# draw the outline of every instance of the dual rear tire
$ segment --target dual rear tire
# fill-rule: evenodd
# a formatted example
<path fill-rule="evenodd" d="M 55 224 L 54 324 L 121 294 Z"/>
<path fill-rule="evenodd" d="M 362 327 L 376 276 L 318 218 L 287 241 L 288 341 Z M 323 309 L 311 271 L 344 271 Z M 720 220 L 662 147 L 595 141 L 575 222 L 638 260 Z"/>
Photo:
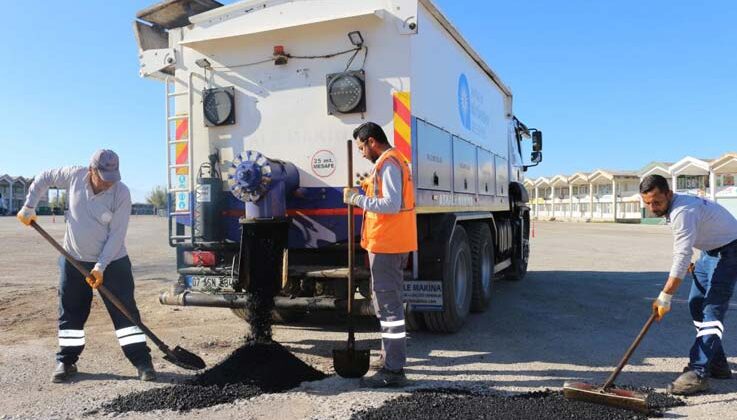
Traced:
<path fill-rule="evenodd" d="M 470 312 L 473 293 L 472 287 L 473 281 L 473 258 L 468 236 L 464 226 L 456 225 L 451 236 L 451 240 L 442 265 L 443 301 L 443 312 L 427 312 L 423 314 L 425 324 L 428 330 L 435 332 L 452 333 L 458 331 L 464 324 Z"/>

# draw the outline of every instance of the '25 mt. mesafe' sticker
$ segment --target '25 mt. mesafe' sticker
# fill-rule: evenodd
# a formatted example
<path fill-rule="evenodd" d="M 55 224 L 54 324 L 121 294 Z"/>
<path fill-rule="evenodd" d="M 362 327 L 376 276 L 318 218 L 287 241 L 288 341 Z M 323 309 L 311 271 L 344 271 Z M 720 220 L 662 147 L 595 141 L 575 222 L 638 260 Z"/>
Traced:
<path fill-rule="evenodd" d="M 311 166 L 313 173 L 318 176 L 323 178 L 328 177 L 334 173 L 336 168 L 336 163 L 334 154 L 328 150 L 318 150 L 313 156 L 311 160 Z"/>

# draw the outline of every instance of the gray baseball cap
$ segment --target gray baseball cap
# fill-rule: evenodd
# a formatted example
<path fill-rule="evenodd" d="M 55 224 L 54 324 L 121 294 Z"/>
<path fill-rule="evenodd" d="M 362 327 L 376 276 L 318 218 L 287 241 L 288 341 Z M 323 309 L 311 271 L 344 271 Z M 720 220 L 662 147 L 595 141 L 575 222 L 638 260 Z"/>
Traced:
<path fill-rule="evenodd" d="M 103 181 L 108 182 L 115 182 L 120 181 L 121 177 L 119 170 L 119 157 L 114 151 L 107 149 L 100 149 L 93 154 L 90 163 L 90 167 L 97 170 Z"/>

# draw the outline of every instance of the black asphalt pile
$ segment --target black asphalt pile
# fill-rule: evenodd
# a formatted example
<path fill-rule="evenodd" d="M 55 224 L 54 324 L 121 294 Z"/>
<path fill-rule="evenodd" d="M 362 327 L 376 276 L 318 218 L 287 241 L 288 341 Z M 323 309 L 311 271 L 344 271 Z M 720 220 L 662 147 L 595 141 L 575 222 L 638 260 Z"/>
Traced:
<path fill-rule="evenodd" d="M 236 400 L 249 398 L 265 393 L 276 393 L 285 391 L 297 386 L 302 382 L 323 379 L 326 375 L 303 362 L 278 343 L 274 342 L 265 343 L 254 341 L 234 351 L 228 358 L 218 365 L 198 375 L 186 383 L 121 396 L 104 405 L 102 409 L 109 412 L 127 412 L 131 411 L 146 412 L 154 410 L 167 410 L 184 411 L 232 402 Z"/>
<path fill-rule="evenodd" d="M 417 390 L 410 395 L 392 400 L 377 408 L 358 411 L 351 418 L 355 420 L 458 419 L 516 419 L 532 418 L 539 420 L 579 419 L 584 420 L 602 419 L 613 420 L 626 420 L 647 419 L 646 415 L 632 411 L 578 401 L 565 400 L 562 392 L 549 390 L 511 396 L 504 396 L 492 394 L 483 395 L 455 389 Z M 660 417 L 667 408 L 680 405 L 684 405 L 683 401 L 668 396 L 642 389 L 650 394 L 648 401 L 652 409 L 648 416 Z"/>

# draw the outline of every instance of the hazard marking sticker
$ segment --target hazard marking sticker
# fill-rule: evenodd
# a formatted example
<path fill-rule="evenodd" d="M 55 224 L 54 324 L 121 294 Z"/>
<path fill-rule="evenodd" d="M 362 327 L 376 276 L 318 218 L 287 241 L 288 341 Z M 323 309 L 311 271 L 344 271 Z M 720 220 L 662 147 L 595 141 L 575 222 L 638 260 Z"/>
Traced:
<path fill-rule="evenodd" d="M 313 173 L 318 176 L 323 178 L 328 177 L 334 173 L 336 168 L 336 163 L 334 154 L 328 150 L 318 150 L 313 156 L 311 160 L 311 166 Z"/>

